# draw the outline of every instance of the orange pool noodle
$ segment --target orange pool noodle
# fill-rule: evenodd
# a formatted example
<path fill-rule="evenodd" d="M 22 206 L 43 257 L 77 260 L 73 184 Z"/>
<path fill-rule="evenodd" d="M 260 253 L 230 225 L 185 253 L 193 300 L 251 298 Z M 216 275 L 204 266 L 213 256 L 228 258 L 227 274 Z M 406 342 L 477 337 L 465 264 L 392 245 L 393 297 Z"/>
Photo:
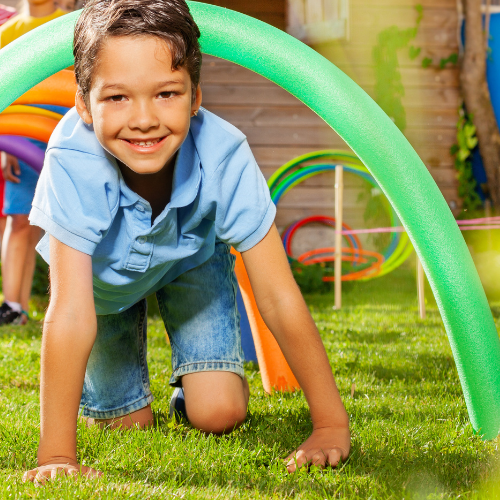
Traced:
<path fill-rule="evenodd" d="M 58 122 L 58 121 L 45 116 L 25 114 L 0 114 L 0 134 L 5 135 L 17 135 L 32 138 L 47 143 L 51 135 Z"/>
<path fill-rule="evenodd" d="M 41 82 L 17 99 L 13 104 L 46 104 L 69 107 L 75 106 L 75 96 L 77 88 L 74 73 L 69 70 L 62 70 Z"/>
<path fill-rule="evenodd" d="M 233 249 L 230 250 L 236 257 L 235 273 L 238 281 L 253 337 L 264 389 L 266 392 L 270 393 L 274 390 L 283 391 L 292 391 L 301 388 L 286 361 L 274 337 L 265 324 L 258 310 L 247 273 L 241 255 Z"/>

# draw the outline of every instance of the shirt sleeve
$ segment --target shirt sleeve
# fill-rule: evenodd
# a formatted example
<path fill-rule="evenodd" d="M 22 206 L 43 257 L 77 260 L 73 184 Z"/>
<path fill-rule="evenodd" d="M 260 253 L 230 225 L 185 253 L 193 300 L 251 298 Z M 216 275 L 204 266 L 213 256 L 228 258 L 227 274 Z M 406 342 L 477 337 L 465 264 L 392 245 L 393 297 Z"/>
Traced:
<path fill-rule="evenodd" d="M 119 178 L 116 169 L 104 158 L 76 151 L 55 148 L 48 151 L 37 186 L 29 218 L 31 224 L 41 227 L 47 234 L 36 248 L 48 263 L 48 234 L 52 235 L 64 244 L 89 255 L 93 254 L 96 247 L 107 233 L 116 214 L 119 202 Z"/>
<path fill-rule="evenodd" d="M 217 237 L 223 241 L 233 246 L 237 251 L 242 252 L 250 249 L 262 240 L 269 230 L 274 220 L 276 213 L 276 208 L 271 199 L 268 186 L 254 158 L 246 139 L 242 139 L 220 164 L 216 172 L 216 187 L 218 191 L 215 225 Z"/>

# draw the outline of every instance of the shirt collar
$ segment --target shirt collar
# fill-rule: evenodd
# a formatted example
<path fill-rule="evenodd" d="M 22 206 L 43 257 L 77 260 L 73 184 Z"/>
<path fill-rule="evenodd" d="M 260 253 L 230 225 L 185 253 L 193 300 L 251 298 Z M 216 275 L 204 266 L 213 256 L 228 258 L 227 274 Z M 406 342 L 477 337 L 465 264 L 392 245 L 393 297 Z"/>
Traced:
<path fill-rule="evenodd" d="M 201 177 L 200 161 L 191 132 L 190 130 L 186 138 L 178 152 L 174 167 L 173 180 L 171 199 L 166 208 L 178 208 L 186 206 L 193 202 L 198 193 Z M 115 158 L 109 155 L 118 170 L 120 182 L 120 206 L 123 207 L 132 205 L 139 201 L 147 202 L 130 188 L 129 188 L 124 180 Z"/>
<path fill-rule="evenodd" d="M 168 206 L 175 208 L 184 207 L 192 203 L 198 194 L 201 177 L 200 161 L 191 132 L 190 130 L 178 153 L 174 169 L 173 178 L 172 193 L 170 202 Z"/>

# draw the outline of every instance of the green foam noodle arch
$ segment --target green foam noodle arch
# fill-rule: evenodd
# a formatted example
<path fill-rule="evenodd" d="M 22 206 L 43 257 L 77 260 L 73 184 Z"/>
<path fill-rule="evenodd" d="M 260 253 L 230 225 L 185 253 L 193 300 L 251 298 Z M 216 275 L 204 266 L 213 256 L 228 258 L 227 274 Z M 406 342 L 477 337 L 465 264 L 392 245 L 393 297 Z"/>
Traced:
<path fill-rule="evenodd" d="M 285 33 L 262 22 L 233 11 L 197 2 L 187 2 L 202 34 L 201 41 L 203 52 L 231 61 L 258 73 L 279 85 L 302 101 L 328 123 L 346 142 L 368 169 L 388 198 L 405 228 L 420 258 L 437 301 L 450 342 L 473 428 L 487 439 L 495 438 L 500 428 L 500 343 L 486 298 L 472 260 L 456 222 L 437 186 L 423 163 L 405 138 L 390 119 L 364 91 L 334 65 L 312 49 Z M 73 27 L 80 12 L 73 12 L 34 30 L 0 50 L 0 112 L 23 93 L 52 74 L 73 64 L 72 49 Z"/>

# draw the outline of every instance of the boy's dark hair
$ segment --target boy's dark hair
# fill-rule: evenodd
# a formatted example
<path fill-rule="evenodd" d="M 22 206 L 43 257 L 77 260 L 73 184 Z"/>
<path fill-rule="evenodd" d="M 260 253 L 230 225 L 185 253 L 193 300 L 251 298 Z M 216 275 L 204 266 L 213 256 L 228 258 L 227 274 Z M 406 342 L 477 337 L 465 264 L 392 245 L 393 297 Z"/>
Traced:
<path fill-rule="evenodd" d="M 104 41 L 109 37 L 130 36 L 154 36 L 166 42 L 172 54 L 172 69 L 176 70 L 185 66 L 191 78 L 194 99 L 197 86 L 199 82 L 202 57 L 198 40 L 200 32 L 191 15 L 185 0 L 89 0 L 86 5 L 76 24 L 74 36 L 75 77 L 83 98 L 87 106 L 95 66 L 98 61 L 98 55 Z"/>

